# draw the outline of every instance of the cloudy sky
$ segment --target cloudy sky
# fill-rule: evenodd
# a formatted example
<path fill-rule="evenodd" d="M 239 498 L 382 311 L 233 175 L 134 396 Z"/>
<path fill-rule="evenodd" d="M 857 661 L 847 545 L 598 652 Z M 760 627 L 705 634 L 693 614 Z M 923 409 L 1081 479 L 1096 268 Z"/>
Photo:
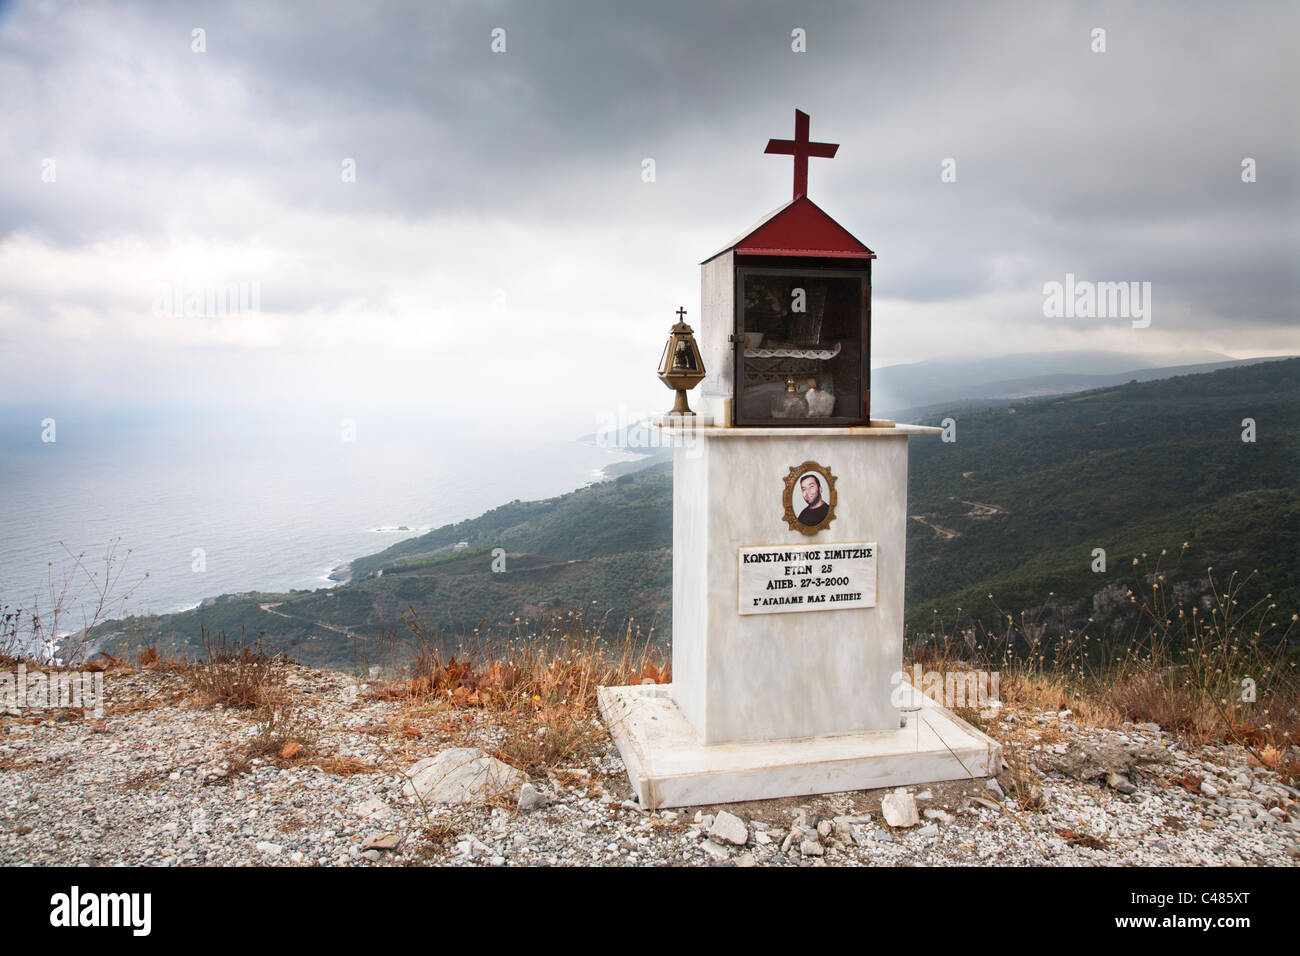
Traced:
<path fill-rule="evenodd" d="M 698 316 L 699 262 L 790 196 L 790 158 L 763 155 L 767 138 L 791 136 L 795 107 L 812 114 L 812 138 L 842 144 L 835 160 L 811 160 L 810 197 L 876 251 L 873 364 L 1051 349 L 1213 350 L 1239 357 L 1300 352 L 1300 130 L 1297 5 L 1093 4 L 462 2 L 229 4 L 0 2 L 0 403 L 77 401 L 161 407 L 324 408 L 337 415 L 402 407 L 577 435 L 615 406 L 657 411 L 671 400 L 652 372 L 678 305 Z M 1070 272 L 1083 279 L 1152 282 L 1152 323 L 1043 317 L 1043 285 Z M 159 299 L 239 283 L 258 291 L 258 311 L 236 316 L 170 314 Z M 940 181 L 946 158 L 955 159 L 956 183 Z M 1254 159 L 1257 182 L 1242 182 L 1244 159 Z M 805 30 L 806 52 L 792 51 L 793 30 Z"/>

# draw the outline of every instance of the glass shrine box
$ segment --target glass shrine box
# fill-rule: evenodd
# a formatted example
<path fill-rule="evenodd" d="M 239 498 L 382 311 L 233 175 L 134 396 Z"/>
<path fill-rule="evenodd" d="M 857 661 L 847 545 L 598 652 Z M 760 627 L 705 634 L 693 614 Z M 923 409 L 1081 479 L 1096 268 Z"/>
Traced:
<path fill-rule="evenodd" d="M 722 426 L 864 426 L 870 423 L 871 264 L 876 255 L 803 194 L 774 212 L 746 234 L 702 263 L 701 350 L 707 375 L 702 395 L 715 424 Z"/>

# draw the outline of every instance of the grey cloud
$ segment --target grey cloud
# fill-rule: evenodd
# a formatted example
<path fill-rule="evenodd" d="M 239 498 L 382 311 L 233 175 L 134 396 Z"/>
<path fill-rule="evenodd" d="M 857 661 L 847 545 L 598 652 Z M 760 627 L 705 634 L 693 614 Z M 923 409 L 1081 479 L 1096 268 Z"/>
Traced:
<path fill-rule="evenodd" d="M 1186 333 L 1238 326 L 1247 351 L 1253 326 L 1275 343 L 1277 326 L 1294 321 L 1300 281 L 1300 124 L 1294 95 L 1300 76 L 1291 47 L 1300 19 L 1295 7 L 1248 4 L 1229 17 L 1211 3 L 1059 5 L 999 4 L 600 3 L 586 2 L 319 4 L 95 4 L 51 11 L 20 3 L 0 25 L 0 240 L 27 232 L 67 248 L 127 235 L 161 239 L 185 232 L 238 242 L 270 234 L 287 215 L 313 215 L 338 237 L 330 282 L 277 283 L 283 308 L 330 310 L 351 297 L 386 302 L 384 283 L 354 261 L 350 223 L 502 221 L 534 234 L 539 258 L 615 223 L 656 241 L 657 258 L 623 261 L 615 248 L 589 249 L 593 270 L 632 270 L 674 280 L 789 194 L 790 160 L 761 154 L 767 137 L 789 137 L 795 106 L 812 113 L 812 137 L 843 144 L 835 161 L 812 161 L 811 196 L 879 253 L 876 293 L 914 302 L 964 302 L 990 292 L 1032 292 L 1069 271 L 1086 278 L 1152 280 L 1161 303 L 1183 309 Z M 60 161 L 57 187 L 39 183 L 39 161 L 50 154 Z M 1109 52 L 1089 52 L 1089 30 L 1107 28 Z M 1240 182 L 1241 157 L 1258 159 L 1259 182 Z M 207 54 L 189 52 L 190 29 L 207 30 Z M 342 158 L 358 160 L 358 183 L 340 183 Z M 939 182 L 939 162 L 957 159 L 958 183 Z M 790 52 L 792 28 L 808 30 L 808 53 Z M 507 29 L 507 53 L 490 53 L 490 30 Z M 639 182 L 642 157 L 658 163 L 656 184 Z"/>

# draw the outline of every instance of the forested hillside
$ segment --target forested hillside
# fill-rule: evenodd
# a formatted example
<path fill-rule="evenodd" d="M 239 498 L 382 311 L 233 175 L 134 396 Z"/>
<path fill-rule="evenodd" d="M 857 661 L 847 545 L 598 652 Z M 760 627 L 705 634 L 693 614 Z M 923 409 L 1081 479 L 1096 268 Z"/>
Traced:
<path fill-rule="evenodd" d="M 1186 542 L 1181 578 L 1188 585 L 1205 579 L 1208 566 L 1222 582 L 1233 571 L 1259 571 L 1260 592 L 1271 591 L 1280 606 L 1300 609 L 1300 361 L 1295 359 L 1118 387 L 959 416 L 955 443 L 912 442 L 908 569 L 909 625 L 924 629 L 935 609 L 950 617 L 957 606 L 990 620 L 990 591 L 1005 612 L 1052 604 L 1080 620 L 1106 617 L 1134 580 L 1133 559 L 1146 551 L 1152 564 L 1163 548 L 1167 568 Z M 1106 550 L 1106 572 L 1092 571 L 1096 548 Z M 1242 441 L 1245 418 L 1255 421 L 1255 442 Z"/>

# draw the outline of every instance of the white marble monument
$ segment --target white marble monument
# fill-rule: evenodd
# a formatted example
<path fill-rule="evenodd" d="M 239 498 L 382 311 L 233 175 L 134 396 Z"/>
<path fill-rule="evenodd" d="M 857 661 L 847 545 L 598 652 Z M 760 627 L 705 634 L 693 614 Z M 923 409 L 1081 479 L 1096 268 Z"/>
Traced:
<path fill-rule="evenodd" d="M 600 688 L 600 704 L 642 805 L 650 808 L 748 800 L 987 776 L 997 772 L 1001 757 L 997 743 L 902 683 L 908 440 L 941 431 L 869 418 L 870 276 L 873 253 L 806 198 L 807 157 L 834 155 L 836 146 L 808 142 L 807 116 L 796 113 L 796 140 L 770 142 L 768 152 L 794 153 L 795 198 L 703 264 L 699 351 L 705 370 L 699 416 L 667 415 L 658 426 L 674 436 L 672 684 Z"/>

